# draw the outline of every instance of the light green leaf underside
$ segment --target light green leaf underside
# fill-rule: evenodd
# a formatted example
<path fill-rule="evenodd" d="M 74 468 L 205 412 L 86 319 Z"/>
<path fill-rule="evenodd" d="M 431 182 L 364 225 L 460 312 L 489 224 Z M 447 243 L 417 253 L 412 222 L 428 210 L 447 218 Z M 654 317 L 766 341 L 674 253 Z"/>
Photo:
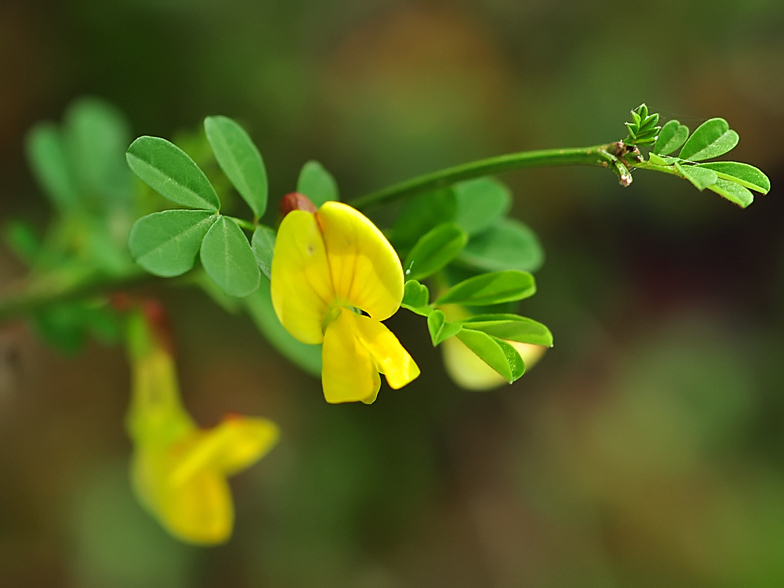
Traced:
<path fill-rule="evenodd" d="M 722 179 L 718 179 L 715 183 L 708 188 L 730 201 L 738 205 L 742 208 L 745 208 L 753 202 L 753 194 L 746 188 L 736 183 Z"/>
<path fill-rule="evenodd" d="M 699 168 L 704 168 L 712 170 L 717 173 L 719 178 L 737 183 L 746 188 L 757 191 L 763 194 L 767 194 L 770 189 L 770 181 L 766 175 L 760 170 L 752 165 L 736 162 L 722 162 L 699 163 Z"/>
<path fill-rule="evenodd" d="M 702 191 L 706 188 L 715 183 L 718 178 L 717 174 L 711 170 L 700 167 L 689 165 L 682 165 L 678 163 L 675 163 L 675 168 L 689 181 L 698 189 Z"/>

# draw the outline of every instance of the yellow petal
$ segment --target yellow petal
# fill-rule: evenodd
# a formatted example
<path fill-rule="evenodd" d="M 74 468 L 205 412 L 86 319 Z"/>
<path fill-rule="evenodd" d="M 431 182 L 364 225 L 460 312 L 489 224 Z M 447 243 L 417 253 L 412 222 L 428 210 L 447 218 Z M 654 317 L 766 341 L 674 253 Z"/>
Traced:
<path fill-rule="evenodd" d="M 373 223 L 358 211 L 343 203 L 330 201 L 321 206 L 316 215 L 323 234 L 335 293 L 341 305 L 352 306 L 362 309 L 376 320 L 384 320 L 394 314 L 399 307 L 403 296 L 404 281 L 401 263 L 395 251 L 381 232 Z"/>
<path fill-rule="evenodd" d="M 328 324 L 324 337 L 322 353 L 322 382 L 325 398 L 330 403 L 337 403 L 361 401 L 372 402 L 375 398 L 380 387 L 380 379 L 375 364 L 366 348 L 361 344 L 356 336 L 355 313 L 342 307 L 336 319 Z"/>
<path fill-rule="evenodd" d="M 271 295 L 273 306 L 281 323 L 294 337 L 304 343 L 315 344 L 322 342 L 322 323 L 335 298 L 331 275 L 321 231 L 314 215 L 304 211 L 296 210 L 289 213 L 282 221 L 277 235 L 271 270 Z"/>
<path fill-rule="evenodd" d="M 179 458 L 176 451 L 160 451 L 155 447 L 137 449 L 132 465 L 132 476 L 137 493 L 147 507 L 173 535 L 185 541 L 205 545 L 221 543 L 229 539 L 233 527 L 234 513 L 230 490 L 224 475 L 214 469 L 200 470 L 182 483 L 172 484 L 169 476 L 173 466 Z"/>
<path fill-rule="evenodd" d="M 442 342 L 444 366 L 447 372 L 454 382 L 465 389 L 474 390 L 486 390 L 507 384 L 505 379 L 475 354 L 463 343 L 456 337 L 452 337 Z M 523 360 L 527 370 L 535 365 L 547 349 L 543 346 L 514 342 L 508 342 L 517 350 Z"/>
<path fill-rule="evenodd" d="M 378 368 L 385 376 L 390 387 L 394 389 L 398 389 L 406 385 L 419 376 L 420 370 L 410 355 L 403 347 L 393 333 L 383 324 L 371 318 L 354 314 L 353 318 L 358 337 L 362 345 L 367 349 Z"/>
<path fill-rule="evenodd" d="M 129 434 L 135 442 L 151 441 L 165 444 L 181 438 L 192 431 L 196 430 L 196 425 L 187 413 L 181 403 L 174 359 L 169 352 L 161 347 L 153 347 L 132 362 L 132 392 L 131 403 L 126 421 Z"/>
<path fill-rule="evenodd" d="M 183 483 L 202 470 L 213 469 L 226 475 L 230 475 L 248 467 L 268 453 L 275 444 L 279 436 L 278 427 L 268 419 L 231 416 L 214 428 L 199 432 L 195 440 L 179 459 L 170 474 L 170 483 L 177 485 Z"/>

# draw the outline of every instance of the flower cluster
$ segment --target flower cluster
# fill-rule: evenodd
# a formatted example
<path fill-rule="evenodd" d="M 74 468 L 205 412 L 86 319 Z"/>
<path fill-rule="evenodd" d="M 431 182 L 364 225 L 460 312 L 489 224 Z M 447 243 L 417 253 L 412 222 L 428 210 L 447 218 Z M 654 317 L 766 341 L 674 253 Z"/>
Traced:
<path fill-rule="evenodd" d="M 299 341 L 310 344 L 323 343 L 322 386 L 327 403 L 357 402 L 374 403 L 380 388 L 380 373 L 384 374 L 390 387 L 398 390 L 420 375 L 419 368 L 397 339 L 382 322 L 397 311 L 403 298 L 404 280 L 401 263 L 394 249 L 375 225 L 355 209 L 339 202 L 329 201 L 314 212 L 299 209 L 289 212 L 280 224 L 271 269 L 271 295 L 274 308 L 283 326 Z"/>

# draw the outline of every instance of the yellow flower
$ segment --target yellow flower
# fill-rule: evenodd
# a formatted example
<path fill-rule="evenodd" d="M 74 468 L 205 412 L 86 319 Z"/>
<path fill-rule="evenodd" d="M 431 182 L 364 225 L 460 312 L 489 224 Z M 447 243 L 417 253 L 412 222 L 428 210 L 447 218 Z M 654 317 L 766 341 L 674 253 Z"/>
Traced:
<path fill-rule="evenodd" d="M 139 315 L 131 319 L 132 342 L 131 353 L 133 383 L 131 405 L 126 423 L 134 446 L 131 468 L 132 479 L 137 496 L 154 517 L 175 537 L 188 542 L 205 545 L 222 543 L 231 536 L 234 518 L 233 504 L 227 477 L 250 466 L 268 452 L 277 441 L 279 434 L 277 426 L 266 419 L 228 416 L 213 429 L 200 429 L 183 407 L 180 398 L 174 361 L 171 353 Z"/>
<path fill-rule="evenodd" d="M 352 207 L 338 202 L 327 202 L 317 211 L 293 210 L 286 215 L 279 227 L 271 269 L 271 295 L 274 308 L 282 324 L 296 339 L 309 344 L 322 343 L 322 382 L 325 399 L 331 403 L 359 401 L 373 403 L 380 387 L 379 371 L 384 374 L 390 387 L 398 390 L 420 375 L 419 368 L 397 339 L 381 322 L 394 314 L 402 301 L 404 285 L 402 266 L 396 252 L 376 226 Z"/>

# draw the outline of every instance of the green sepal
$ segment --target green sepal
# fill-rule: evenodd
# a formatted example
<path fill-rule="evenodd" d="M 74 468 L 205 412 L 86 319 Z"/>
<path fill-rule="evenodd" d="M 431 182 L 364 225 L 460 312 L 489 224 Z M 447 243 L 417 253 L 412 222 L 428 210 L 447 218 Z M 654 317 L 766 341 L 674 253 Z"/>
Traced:
<path fill-rule="evenodd" d="M 202 242 L 200 255 L 202 263 L 206 272 L 226 294 L 239 297 L 247 296 L 258 288 L 260 279 L 260 269 L 250 245 L 242 230 L 234 221 L 222 215 L 209 229 Z"/>
<path fill-rule="evenodd" d="M 136 139 L 129 147 L 126 156 L 130 168 L 148 185 L 170 201 L 191 208 L 218 211 L 220 207 L 220 201 L 214 189 L 204 173 L 190 157 L 177 146 L 162 138 L 143 136 Z"/>
<path fill-rule="evenodd" d="M 297 192 L 306 195 L 317 208 L 329 201 L 340 201 L 338 186 L 333 176 L 317 161 L 312 160 L 305 163 L 300 172 L 297 183 Z"/>
<path fill-rule="evenodd" d="M 440 310 L 434 310 L 427 316 L 427 323 L 433 346 L 437 346 L 442 342 L 460 332 L 462 328 L 461 323 L 446 321 L 444 313 Z"/>
<path fill-rule="evenodd" d="M 475 354 L 503 377 L 507 382 L 512 383 L 521 377 L 525 371 L 525 365 L 519 354 L 511 344 L 480 331 L 464 328 L 455 336 L 462 342 Z"/>
<path fill-rule="evenodd" d="M 420 280 L 430 276 L 444 267 L 458 255 L 468 241 L 468 235 L 460 227 L 453 223 L 441 223 L 421 237 L 407 255 L 403 264 L 404 271 L 406 279 Z"/>
<path fill-rule="evenodd" d="M 484 306 L 520 300 L 531 296 L 536 292 L 535 279 L 530 273 L 516 270 L 505 271 L 482 274 L 463 281 L 453 286 L 434 302 L 436 306 L 447 304 L 458 304 L 466 306 Z"/>
<path fill-rule="evenodd" d="M 266 171 L 261 154 L 246 131 L 236 121 L 224 116 L 205 117 L 204 127 L 207 138 L 222 170 L 254 213 L 256 218 L 262 217 L 266 209 L 268 197 L 268 184 Z"/>

